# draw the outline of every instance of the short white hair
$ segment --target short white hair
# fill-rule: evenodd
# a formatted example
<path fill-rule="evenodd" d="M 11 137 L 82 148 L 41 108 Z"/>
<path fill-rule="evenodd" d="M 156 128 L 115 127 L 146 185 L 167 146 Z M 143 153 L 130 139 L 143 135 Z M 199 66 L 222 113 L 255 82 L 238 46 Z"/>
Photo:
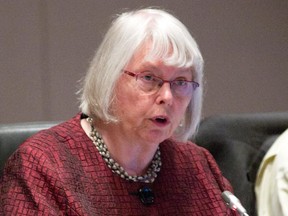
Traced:
<path fill-rule="evenodd" d="M 86 75 L 81 91 L 81 101 L 80 108 L 82 112 L 95 118 L 108 122 L 113 122 L 117 121 L 117 116 L 113 116 L 110 109 L 114 96 L 114 90 L 115 84 L 124 68 L 129 62 L 134 54 L 143 44 L 149 40 L 152 44 L 151 51 L 146 57 L 147 60 L 157 57 L 162 59 L 164 64 L 179 67 L 191 68 L 193 75 L 193 80 L 201 84 L 194 92 L 185 114 L 182 125 L 174 132 L 174 138 L 180 141 L 187 141 L 196 131 L 201 117 L 203 86 L 202 82 L 203 72 L 203 59 L 197 44 L 185 26 L 179 20 L 169 13 L 160 9 L 147 8 L 138 10 L 122 13 L 113 21 L 102 42 L 97 50 Z"/>

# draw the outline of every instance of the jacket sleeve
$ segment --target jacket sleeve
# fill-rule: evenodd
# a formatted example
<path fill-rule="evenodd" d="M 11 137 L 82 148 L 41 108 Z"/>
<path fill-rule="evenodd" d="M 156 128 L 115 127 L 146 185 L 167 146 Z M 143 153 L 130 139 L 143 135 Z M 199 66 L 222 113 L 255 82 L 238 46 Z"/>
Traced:
<path fill-rule="evenodd" d="M 224 177 L 215 160 L 208 150 L 204 149 L 203 150 L 206 157 L 211 170 L 216 179 L 221 190 L 222 191 L 229 190 L 227 191 L 233 192 L 233 189 L 229 181 Z"/>
<path fill-rule="evenodd" d="M 221 191 L 229 191 L 232 193 L 233 193 L 233 189 L 229 181 L 224 177 L 215 160 L 208 150 L 204 148 L 203 149 L 204 153 L 207 159 L 210 169 L 216 180 Z M 233 216 L 235 216 L 240 215 L 237 212 L 232 210 L 227 206 L 227 211 L 226 215 Z M 224 200 L 223 201 L 224 203 Z"/>

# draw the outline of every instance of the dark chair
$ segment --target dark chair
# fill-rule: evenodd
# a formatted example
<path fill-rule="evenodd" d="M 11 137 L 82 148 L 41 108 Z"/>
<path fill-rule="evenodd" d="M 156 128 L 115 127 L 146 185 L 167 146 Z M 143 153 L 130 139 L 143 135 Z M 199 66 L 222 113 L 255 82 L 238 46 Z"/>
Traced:
<path fill-rule="evenodd" d="M 262 160 L 266 152 L 278 136 L 288 128 L 288 112 L 284 112 L 280 113 L 268 113 L 246 114 L 221 115 L 207 118 L 202 121 L 200 125 L 199 130 L 194 140 L 197 144 L 204 147 L 210 151 L 214 157 L 224 175 L 231 183 L 234 189 L 235 195 L 240 199 L 250 216 L 256 215 L 255 203 L 254 186 L 257 171 Z"/>
<path fill-rule="evenodd" d="M 9 157 L 16 149 L 20 144 L 24 142 L 27 138 L 39 131 L 45 129 L 49 128 L 53 126 L 59 122 L 27 122 L 29 123 L 0 124 L 0 175 L 1 177 L 3 171 L 4 165 L 6 161 Z"/>

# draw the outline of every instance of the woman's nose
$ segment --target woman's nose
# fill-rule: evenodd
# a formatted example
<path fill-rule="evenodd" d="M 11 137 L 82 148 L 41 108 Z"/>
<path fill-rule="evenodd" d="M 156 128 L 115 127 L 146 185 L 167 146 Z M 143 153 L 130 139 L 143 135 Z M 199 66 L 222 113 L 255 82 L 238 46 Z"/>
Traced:
<path fill-rule="evenodd" d="M 165 82 L 164 84 L 163 82 L 163 85 L 159 87 L 159 90 L 157 94 L 157 100 L 156 102 L 160 104 L 161 104 L 165 103 L 163 104 L 171 105 L 172 103 L 173 98 L 173 94 L 170 83 L 169 82 Z"/>

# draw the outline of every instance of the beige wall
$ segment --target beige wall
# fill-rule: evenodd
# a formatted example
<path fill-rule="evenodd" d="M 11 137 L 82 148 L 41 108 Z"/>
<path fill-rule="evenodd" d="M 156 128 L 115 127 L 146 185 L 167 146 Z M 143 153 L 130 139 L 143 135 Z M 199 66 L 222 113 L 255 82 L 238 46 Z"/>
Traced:
<path fill-rule="evenodd" d="M 206 116 L 223 113 L 264 112 L 288 110 L 288 1 L 282 0 L 237 0 L 231 1 L 225 0 L 215 1 L 205 0 L 201 1 L 191 0 L 145 0 L 141 1 L 131 0 L 15 0 L 0 0 L 0 123 L 47 120 L 64 120 L 74 115 L 78 110 L 78 103 L 76 94 L 78 81 L 84 75 L 90 60 L 102 36 L 111 20 L 112 15 L 124 8 L 137 8 L 150 5 L 163 7 L 173 11 L 189 28 L 199 44 L 206 62 L 205 66 L 206 90 L 203 115 Z"/>

